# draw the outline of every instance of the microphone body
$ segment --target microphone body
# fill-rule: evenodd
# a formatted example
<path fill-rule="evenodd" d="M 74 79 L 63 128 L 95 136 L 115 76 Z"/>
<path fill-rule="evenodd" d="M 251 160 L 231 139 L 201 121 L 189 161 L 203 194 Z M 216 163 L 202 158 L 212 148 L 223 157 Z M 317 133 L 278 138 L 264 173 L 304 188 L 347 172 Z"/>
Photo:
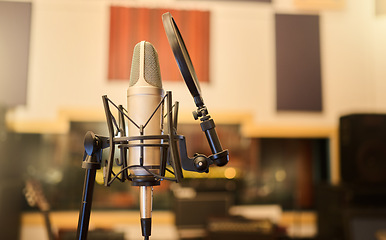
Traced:
<path fill-rule="evenodd" d="M 129 137 L 137 136 L 158 135 L 162 135 L 161 122 L 162 118 L 160 109 L 156 109 L 162 98 L 164 93 L 162 86 L 157 52 L 151 43 L 143 41 L 135 46 L 134 51 L 129 86 L 127 93 L 127 106 L 128 114 L 133 121 L 139 126 L 130 123 L 128 129 L 129 133 Z M 128 165 L 142 165 L 148 167 L 153 172 L 159 174 L 159 169 L 161 156 L 159 147 L 133 147 L 129 149 L 128 158 Z M 148 181 L 154 177 L 141 167 L 130 168 L 130 174 L 132 175 L 134 182 Z M 137 140 L 131 144 L 139 143 L 154 144 L 159 144 L 161 140 Z"/>
<path fill-rule="evenodd" d="M 137 124 L 129 124 L 129 137 L 158 135 L 162 135 L 162 120 L 163 118 L 161 108 L 157 108 L 164 94 L 162 87 L 158 55 L 153 45 L 148 42 L 142 41 L 135 46 L 133 56 L 129 85 L 127 92 L 127 108 L 129 117 Z M 160 184 L 153 175 L 141 167 L 133 167 L 129 169 L 133 184 L 140 187 L 140 213 L 142 233 L 147 240 L 151 234 L 151 219 L 153 195 L 153 186 Z M 159 174 L 161 161 L 161 152 L 160 147 L 150 146 L 134 146 L 137 144 L 160 144 L 161 140 L 154 139 L 146 140 L 138 140 L 130 142 L 130 148 L 128 154 L 128 166 L 139 165 L 145 166 L 151 173 Z"/>

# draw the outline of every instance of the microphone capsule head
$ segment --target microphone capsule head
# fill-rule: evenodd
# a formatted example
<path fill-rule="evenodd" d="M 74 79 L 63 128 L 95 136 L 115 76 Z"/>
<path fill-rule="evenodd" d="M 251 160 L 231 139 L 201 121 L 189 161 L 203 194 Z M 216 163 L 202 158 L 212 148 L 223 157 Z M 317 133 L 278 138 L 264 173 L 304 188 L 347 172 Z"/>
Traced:
<path fill-rule="evenodd" d="M 129 87 L 133 87 L 134 85 L 147 86 L 151 86 L 159 88 L 162 88 L 161 76 L 157 51 L 151 43 L 145 41 L 141 41 L 135 46 L 132 61 L 131 72 L 130 76 Z"/>

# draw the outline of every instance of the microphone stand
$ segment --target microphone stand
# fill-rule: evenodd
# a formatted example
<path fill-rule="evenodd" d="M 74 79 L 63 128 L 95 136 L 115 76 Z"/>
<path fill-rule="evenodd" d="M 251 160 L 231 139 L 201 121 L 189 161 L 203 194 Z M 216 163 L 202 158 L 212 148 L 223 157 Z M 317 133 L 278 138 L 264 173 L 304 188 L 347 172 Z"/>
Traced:
<path fill-rule="evenodd" d="M 96 171 L 101 168 L 101 164 L 102 148 L 108 147 L 107 138 L 103 137 L 96 136 L 93 132 L 90 131 L 85 134 L 84 143 L 85 151 L 82 166 L 85 170 L 85 176 L 83 189 L 81 209 L 80 209 L 76 239 L 81 240 L 87 239 L 91 209 L 92 205 L 93 194 L 95 182 Z"/>
<path fill-rule="evenodd" d="M 92 203 L 92 198 L 94 187 L 96 171 L 96 169 L 86 169 L 85 179 L 84 184 L 82 202 L 81 208 L 79 216 L 77 232 L 77 238 L 75 239 L 87 239 L 90 215 Z"/>

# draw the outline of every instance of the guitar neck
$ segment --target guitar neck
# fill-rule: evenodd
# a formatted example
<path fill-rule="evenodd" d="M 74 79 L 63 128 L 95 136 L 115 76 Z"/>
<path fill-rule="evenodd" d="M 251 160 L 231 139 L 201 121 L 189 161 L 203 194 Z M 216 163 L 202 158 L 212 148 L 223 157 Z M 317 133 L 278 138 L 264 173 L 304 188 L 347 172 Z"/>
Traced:
<path fill-rule="evenodd" d="M 46 229 L 48 235 L 48 239 L 51 240 L 55 240 L 54 234 L 52 228 L 50 216 L 50 214 L 49 210 L 44 210 L 46 211 L 41 211 L 43 215 Z"/>
<path fill-rule="evenodd" d="M 38 207 L 38 208 L 43 215 L 46 229 L 47 230 L 48 238 L 50 240 L 55 240 L 55 237 L 52 228 L 50 217 L 50 206 L 43 193 L 43 191 L 39 182 L 32 180 L 30 180 L 26 182 L 26 186 L 24 190 L 24 192 L 26 199 L 28 203 L 31 207 Z"/>

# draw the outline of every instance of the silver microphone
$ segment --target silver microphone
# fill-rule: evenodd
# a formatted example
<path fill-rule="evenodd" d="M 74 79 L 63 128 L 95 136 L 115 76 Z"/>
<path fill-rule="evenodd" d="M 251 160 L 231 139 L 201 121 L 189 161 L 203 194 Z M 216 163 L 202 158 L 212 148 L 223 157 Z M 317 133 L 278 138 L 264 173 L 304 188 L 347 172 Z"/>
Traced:
<path fill-rule="evenodd" d="M 135 46 L 133 55 L 129 86 L 127 93 L 127 105 L 128 115 L 136 124 L 129 124 L 128 133 L 129 137 L 157 135 L 161 135 L 162 131 L 162 111 L 157 108 L 164 94 L 162 87 L 161 77 L 157 51 L 150 42 L 142 41 Z M 142 230 L 142 235 L 147 239 L 151 233 L 151 222 L 152 202 L 153 186 L 159 184 L 153 175 L 141 167 L 130 167 L 130 176 L 133 181 L 133 185 L 140 186 L 140 211 Z M 128 157 L 128 166 L 140 165 L 144 166 L 153 173 L 159 174 L 160 170 L 161 154 L 160 147 L 142 146 L 134 146 L 129 148 Z M 161 140 L 152 139 L 150 140 L 137 140 L 129 143 L 133 145 L 142 143 L 147 144 L 160 144 Z"/>

